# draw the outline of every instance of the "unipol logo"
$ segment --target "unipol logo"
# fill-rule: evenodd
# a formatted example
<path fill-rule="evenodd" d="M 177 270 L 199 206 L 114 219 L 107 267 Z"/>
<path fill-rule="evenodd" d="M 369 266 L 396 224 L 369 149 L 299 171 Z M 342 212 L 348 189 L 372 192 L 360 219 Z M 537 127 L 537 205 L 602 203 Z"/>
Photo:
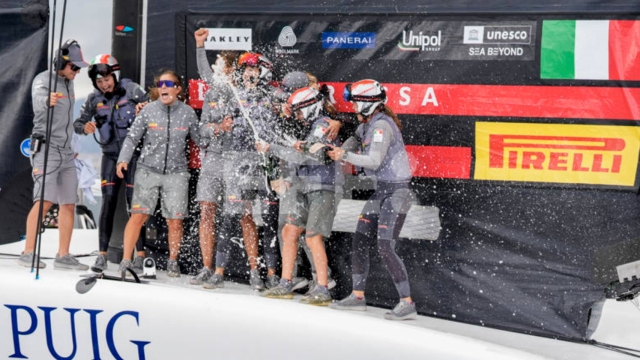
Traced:
<path fill-rule="evenodd" d="M 627 147 L 624 139 L 618 138 L 574 137 L 548 136 L 504 135 L 490 135 L 490 156 L 489 167 L 494 168 L 501 168 L 533 170 L 548 170 L 572 172 L 603 172 L 620 173 L 622 161 L 621 152 Z M 505 155 L 509 161 L 505 163 Z M 585 154 L 588 150 L 591 154 Z"/>
<path fill-rule="evenodd" d="M 297 42 L 297 38 L 293 30 L 290 26 L 285 26 L 281 31 L 281 32 L 278 38 L 278 43 L 283 47 L 293 47 Z"/>
<path fill-rule="evenodd" d="M 37 350 L 46 348 L 52 357 L 57 360 L 75 359 L 79 346 L 90 346 L 95 360 L 102 359 L 99 344 L 99 339 L 105 336 L 108 349 L 112 357 L 118 360 L 125 360 L 120 352 L 137 353 L 135 358 L 129 357 L 128 359 L 146 360 L 145 348 L 151 341 L 129 340 L 131 349 L 118 349 L 114 340 L 115 329 L 117 324 L 119 329 L 128 326 L 140 326 L 139 313 L 134 311 L 123 311 L 111 316 L 104 314 L 104 310 L 68 308 L 60 309 L 53 307 L 40 306 L 36 309 L 22 305 L 4 305 L 10 312 L 11 324 L 10 324 L 13 342 L 13 354 L 7 357 L 11 358 L 24 359 L 37 358 L 32 354 L 33 348 L 22 348 L 21 339 L 37 337 L 37 341 L 41 343 Z M 91 344 L 77 344 L 77 331 L 86 331 L 91 333 Z M 56 347 L 57 343 L 59 347 L 62 340 L 72 344 L 70 353 L 60 354 Z M 68 317 L 68 323 L 64 324 L 57 320 L 65 313 Z M 43 331 L 35 331 L 43 326 L 46 336 L 42 337 Z M 66 333 L 65 329 L 70 329 L 70 333 Z M 43 351 L 37 351 L 40 355 Z"/>
<path fill-rule="evenodd" d="M 442 46 L 442 33 L 439 29 L 437 33 L 433 32 L 426 33 L 422 31 L 416 32 L 413 30 L 407 31 L 403 29 L 402 37 L 398 44 L 398 49 L 402 51 L 440 51 Z"/>

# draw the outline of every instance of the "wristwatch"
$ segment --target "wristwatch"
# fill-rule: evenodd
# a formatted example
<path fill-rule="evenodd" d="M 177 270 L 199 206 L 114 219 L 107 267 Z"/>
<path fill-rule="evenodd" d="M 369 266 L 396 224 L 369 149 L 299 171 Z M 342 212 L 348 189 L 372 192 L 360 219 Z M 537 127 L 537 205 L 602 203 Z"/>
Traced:
<path fill-rule="evenodd" d="M 346 162 L 348 157 L 348 153 L 346 151 L 342 154 L 341 159 L 341 160 Z"/>

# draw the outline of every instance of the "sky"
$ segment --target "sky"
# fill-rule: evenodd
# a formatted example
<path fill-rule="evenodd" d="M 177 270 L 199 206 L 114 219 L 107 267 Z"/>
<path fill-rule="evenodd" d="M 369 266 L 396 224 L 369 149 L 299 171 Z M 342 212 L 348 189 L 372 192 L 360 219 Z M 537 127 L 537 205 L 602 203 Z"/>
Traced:
<path fill-rule="evenodd" d="M 111 43 L 113 30 L 112 19 L 112 10 L 113 0 L 67 0 L 67 4 L 63 36 L 63 42 L 70 38 L 77 40 L 81 47 L 85 62 L 90 63 L 93 57 L 100 54 L 107 54 L 111 52 Z M 92 83 L 88 76 L 88 72 L 85 67 L 76 77 L 74 81 L 76 100 L 76 105 L 74 109 L 74 119 L 79 115 L 79 110 L 89 94 L 94 90 Z M 81 141 L 80 158 L 85 158 L 91 160 L 95 167 L 99 169 L 101 149 L 92 136 L 84 136 Z M 57 1 L 56 18 L 55 42 L 54 47 L 58 47 L 63 4 L 63 0 Z M 53 1 L 49 0 L 50 13 L 53 17 Z"/>
<path fill-rule="evenodd" d="M 83 52 L 84 59 L 88 64 L 95 55 L 111 52 L 112 26 L 112 0 L 67 0 L 67 7 L 64 26 L 63 41 L 70 38 L 77 40 L 81 47 Z M 74 82 L 75 86 L 76 99 L 85 98 L 93 89 L 92 83 L 88 77 L 86 69 L 82 69 L 81 73 L 77 76 Z M 57 1 L 55 47 L 58 46 L 63 0 Z M 50 0 L 51 15 L 53 13 L 53 1 Z"/>

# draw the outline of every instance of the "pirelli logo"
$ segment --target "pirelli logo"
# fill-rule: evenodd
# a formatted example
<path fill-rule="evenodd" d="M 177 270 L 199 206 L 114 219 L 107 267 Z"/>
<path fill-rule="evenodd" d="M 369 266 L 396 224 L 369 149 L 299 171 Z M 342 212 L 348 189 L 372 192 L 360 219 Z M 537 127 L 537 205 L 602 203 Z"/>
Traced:
<path fill-rule="evenodd" d="M 640 148 L 640 128 L 630 126 L 611 126 L 548 124 L 498 123 L 477 122 L 476 127 L 476 146 L 475 179 L 484 180 L 586 184 L 624 186 L 634 186 Z"/>

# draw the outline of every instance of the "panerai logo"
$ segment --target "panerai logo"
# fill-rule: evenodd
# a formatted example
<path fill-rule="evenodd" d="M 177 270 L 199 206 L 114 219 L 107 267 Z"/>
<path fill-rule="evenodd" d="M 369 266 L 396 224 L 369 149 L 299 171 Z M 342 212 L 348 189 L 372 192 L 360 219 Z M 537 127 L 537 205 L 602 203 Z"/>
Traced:
<path fill-rule="evenodd" d="M 11 329 L 13 340 L 13 354 L 8 356 L 10 358 L 27 359 L 31 348 L 21 348 L 21 339 L 29 338 L 29 344 L 35 344 L 31 337 L 38 337 L 37 341 L 44 343 L 37 348 L 43 349 L 45 344 L 51 356 L 57 360 L 75 359 L 78 348 L 87 344 L 77 344 L 76 329 L 89 330 L 91 334 L 91 344 L 93 359 L 101 359 L 99 341 L 100 337 L 106 337 L 107 346 L 114 359 L 123 360 L 122 356 L 116 347 L 114 340 L 115 327 L 117 323 L 121 333 L 122 327 L 131 326 L 139 326 L 139 313 L 132 311 L 122 311 L 112 316 L 104 314 L 103 310 L 68 308 L 60 310 L 55 307 L 38 306 L 36 310 L 28 306 L 7 304 L 3 307 L 10 309 Z M 137 352 L 137 360 L 146 360 L 145 347 L 151 343 L 148 341 L 130 340 L 128 352 Z M 72 345 L 71 353 L 62 355 L 55 349 L 54 338 L 57 342 L 67 338 Z M 62 315 L 68 313 L 69 323 L 61 324 Z M 44 331 L 35 332 L 40 327 L 44 327 Z M 70 336 L 67 336 L 66 329 L 71 329 Z M 44 335 L 45 333 L 47 338 L 39 338 Z M 68 349 L 67 343 L 64 348 Z"/>
<path fill-rule="evenodd" d="M 440 30 L 435 33 L 424 33 L 421 31 L 417 33 L 412 30 L 409 31 L 403 30 L 402 38 L 398 44 L 398 48 L 402 51 L 440 51 L 442 44 L 442 35 Z"/>
<path fill-rule="evenodd" d="M 205 42 L 205 50 L 239 50 L 252 51 L 252 29 L 248 28 L 208 28 L 209 34 Z"/>
<path fill-rule="evenodd" d="M 341 48 L 354 49 L 375 48 L 376 40 L 376 33 L 372 32 L 323 32 L 322 35 L 323 48 L 328 49 Z"/>

